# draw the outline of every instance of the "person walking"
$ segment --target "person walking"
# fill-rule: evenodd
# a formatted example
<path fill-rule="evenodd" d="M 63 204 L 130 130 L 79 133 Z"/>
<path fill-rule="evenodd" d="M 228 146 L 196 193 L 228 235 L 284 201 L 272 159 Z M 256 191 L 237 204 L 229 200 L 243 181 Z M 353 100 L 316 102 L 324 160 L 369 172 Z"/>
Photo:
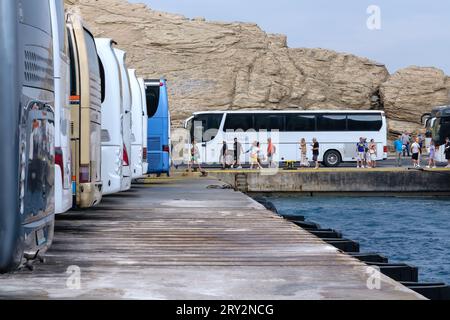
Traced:
<path fill-rule="evenodd" d="M 273 168 L 273 158 L 276 153 L 276 148 L 274 144 L 273 143 L 271 138 L 268 138 L 267 141 L 268 145 L 267 150 L 267 154 L 268 168 Z"/>
<path fill-rule="evenodd" d="M 205 171 L 201 168 L 200 161 L 199 162 L 200 154 L 199 149 L 195 140 L 192 141 L 192 146 L 190 151 L 191 155 L 191 159 L 190 163 L 188 167 L 189 172 L 191 171 L 191 167 L 193 168 L 196 163 L 198 167 L 201 172 Z"/>
<path fill-rule="evenodd" d="M 450 168 L 450 139 L 448 136 L 445 141 L 446 141 L 445 145 L 444 154 L 445 152 L 445 157 L 448 163 L 448 166 L 447 164 L 446 168 Z"/>
<path fill-rule="evenodd" d="M 399 136 L 394 142 L 394 147 L 396 155 L 397 165 L 399 167 L 403 166 L 402 165 L 402 164 L 403 144 L 401 140 L 401 136 Z"/>
<path fill-rule="evenodd" d="M 310 165 L 307 159 L 307 144 L 305 138 L 302 138 L 300 142 L 300 151 L 301 157 L 300 166 L 309 167 Z"/>
<path fill-rule="evenodd" d="M 436 164 L 435 160 L 436 154 L 436 149 L 434 141 L 432 141 L 430 142 L 429 153 L 428 160 L 428 164 L 427 168 L 436 168 Z"/>
<path fill-rule="evenodd" d="M 250 148 L 246 153 L 250 153 L 250 170 L 254 169 L 255 165 L 256 166 L 260 169 L 262 169 L 261 165 L 259 164 L 258 157 L 259 151 L 258 142 L 256 141 L 255 140 Z"/>
<path fill-rule="evenodd" d="M 233 144 L 234 150 L 233 149 L 234 157 L 234 162 L 233 166 L 238 169 L 242 168 L 240 164 L 240 157 L 243 152 L 243 149 L 241 143 L 237 141 L 239 140 L 236 138 L 234 138 L 234 146 Z"/>
<path fill-rule="evenodd" d="M 410 143 L 411 139 L 410 135 L 406 132 L 404 132 L 401 137 L 402 143 L 404 147 L 403 152 L 403 157 L 407 156 L 406 155 L 406 153 L 409 158 L 410 156 Z"/>
<path fill-rule="evenodd" d="M 316 138 L 313 138 L 312 151 L 313 149 L 313 160 L 315 163 L 315 169 L 319 169 L 319 162 L 318 160 L 320 152 L 320 145 Z"/>
<path fill-rule="evenodd" d="M 362 137 L 360 137 L 359 141 L 356 145 L 357 161 L 357 168 L 364 168 L 365 150 L 365 145 L 364 141 Z"/>
<path fill-rule="evenodd" d="M 370 143 L 369 144 L 370 165 L 371 168 L 376 168 L 377 162 L 376 163 L 377 157 L 377 146 L 374 139 L 371 139 Z"/>
<path fill-rule="evenodd" d="M 414 142 L 411 146 L 410 150 L 412 154 L 412 160 L 414 168 L 420 168 L 420 156 L 421 150 L 418 137 L 416 138 Z"/>
<path fill-rule="evenodd" d="M 227 157 L 228 149 L 226 141 L 223 141 L 223 145 L 222 145 L 220 158 L 222 165 L 222 169 L 226 169 L 227 165 Z"/>

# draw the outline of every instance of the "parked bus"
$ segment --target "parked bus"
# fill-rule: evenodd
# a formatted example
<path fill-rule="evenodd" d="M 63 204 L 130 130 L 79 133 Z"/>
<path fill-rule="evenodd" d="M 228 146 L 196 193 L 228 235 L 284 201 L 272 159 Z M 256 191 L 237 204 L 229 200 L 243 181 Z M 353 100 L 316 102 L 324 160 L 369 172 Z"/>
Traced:
<path fill-rule="evenodd" d="M 170 152 L 170 116 L 168 100 L 167 84 L 165 80 L 161 79 L 162 80 L 145 80 L 146 99 L 148 122 L 148 173 L 160 175 L 164 173 L 170 176 L 170 167 L 171 163 Z"/>
<path fill-rule="evenodd" d="M 117 58 L 119 64 L 121 84 L 122 92 L 121 90 L 122 102 L 122 131 L 123 135 L 122 172 L 122 184 L 121 191 L 125 191 L 131 189 L 131 169 L 130 164 L 131 140 L 131 123 L 132 119 L 131 112 L 131 94 L 130 83 L 127 70 L 126 63 L 126 53 L 120 49 L 114 48 L 114 51 Z"/>
<path fill-rule="evenodd" d="M 64 0 L 50 0 L 52 30 L 53 34 L 53 47 L 54 75 L 55 97 L 55 209 L 56 213 L 63 213 L 67 211 L 72 207 L 71 166 L 70 135 L 70 130 L 71 115 L 69 98 L 70 84 L 70 63 L 68 55 L 68 47 L 67 34 L 65 22 Z"/>
<path fill-rule="evenodd" d="M 426 136 L 435 143 L 436 146 L 438 147 L 436 156 L 436 160 L 440 162 L 444 162 L 446 161 L 444 152 L 445 148 L 445 139 L 450 136 L 450 106 L 440 106 L 434 108 L 431 112 L 423 115 L 421 120 L 424 122 L 426 129 Z"/>
<path fill-rule="evenodd" d="M 54 175 L 55 171 L 54 164 L 55 159 L 54 146 L 55 124 L 54 103 L 53 45 L 49 0 L 2 0 L 0 4 L 0 60 L 2 65 L 0 69 L 0 97 L 2 109 L 0 120 L 0 130 L 1 134 L 0 145 L 2 152 L 0 159 L 0 168 L 2 175 L 0 182 L 0 272 L 12 271 L 22 264 L 24 259 L 31 260 L 45 252 L 52 242 L 53 234 L 55 206 Z"/>
<path fill-rule="evenodd" d="M 103 39 L 95 39 L 96 44 L 99 57 L 100 75 L 102 80 L 102 125 L 101 139 L 102 161 L 101 173 L 103 185 L 103 195 L 116 193 L 121 191 L 122 187 L 122 166 L 123 148 L 122 117 L 121 76 L 118 61 L 113 49 L 114 41 L 110 39 L 101 38 Z"/>
<path fill-rule="evenodd" d="M 306 139 L 308 146 L 307 158 L 312 159 L 312 139 L 316 137 L 320 145 L 320 152 L 319 161 L 330 167 L 334 167 L 343 162 L 351 162 L 356 161 L 356 145 L 360 138 L 374 139 L 377 145 L 377 160 L 387 159 L 387 124 L 384 112 L 380 111 L 326 111 L 271 111 L 199 112 L 185 122 L 185 127 L 189 130 L 191 138 L 197 140 L 200 154 L 200 162 L 208 164 L 215 164 L 220 163 L 221 152 L 224 140 L 226 141 L 229 149 L 233 148 L 234 137 L 238 139 L 245 151 L 249 150 L 251 144 L 255 141 L 260 141 L 262 151 L 267 150 L 267 139 L 271 137 L 276 147 L 275 162 L 296 161 L 300 160 L 299 142 L 302 138 Z M 243 164 L 249 162 L 249 154 L 244 152 L 239 161 Z"/>
<path fill-rule="evenodd" d="M 71 79 L 70 99 L 71 105 L 71 129 L 72 183 L 74 198 L 74 205 L 81 208 L 86 208 L 94 206 L 100 203 L 102 195 L 101 164 L 101 80 L 96 46 L 92 35 L 77 15 L 70 14 L 66 17 L 69 37 L 69 51 L 71 63 L 70 75 Z"/>
<path fill-rule="evenodd" d="M 131 151 L 131 162 L 132 178 L 135 179 L 142 177 L 144 173 L 143 170 L 143 114 L 142 96 L 140 87 L 139 82 L 136 76 L 136 69 L 128 69 L 132 98 L 132 135 L 131 142 L 132 140 Z"/>
<path fill-rule="evenodd" d="M 141 94 L 142 106 L 143 110 L 142 119 L 143 127 L 142 131 L 143 151 L 142 156 L 143 160 L 143 175 L 146 175 L 148 171 L 147 149 L 148 143 L 148 123 L 147 108 L 145 90 L 145 86 L 144 79 L 142 78 L 138 78 L 139 85 Z"/>

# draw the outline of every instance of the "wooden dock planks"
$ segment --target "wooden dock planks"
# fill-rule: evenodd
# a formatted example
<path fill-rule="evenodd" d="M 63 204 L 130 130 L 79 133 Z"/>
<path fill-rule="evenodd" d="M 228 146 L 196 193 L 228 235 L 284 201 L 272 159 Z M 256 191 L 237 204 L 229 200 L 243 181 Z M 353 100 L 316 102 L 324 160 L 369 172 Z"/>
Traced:
<path fill-rule="evenodd" d="M 45 264 L 37 264 L 34 271 L 22 271 L 8 275 L 0 275 L 0 298 L 61 299 L 422 299 L 418 295 L 385 276 L 381 276 L 381 290 L 370 290 L 366 284 L 369 276 L 366 265 L 338 251 L 311 234 L 267 210 L 244 194 L 227 189 L 210 188 L 222 184 L 214 180 L 198 178 L 173 178 L 134 185 L 131 191 L 104 198 L 99 207 L 85 211 L 72 212 L 58 217 L 53 246 L 47 254 Z M 80 271 L 81 288 L 75 290 L 70 286 L 71 276 L 67 271 L 70 266 L 76 266 Z"/>

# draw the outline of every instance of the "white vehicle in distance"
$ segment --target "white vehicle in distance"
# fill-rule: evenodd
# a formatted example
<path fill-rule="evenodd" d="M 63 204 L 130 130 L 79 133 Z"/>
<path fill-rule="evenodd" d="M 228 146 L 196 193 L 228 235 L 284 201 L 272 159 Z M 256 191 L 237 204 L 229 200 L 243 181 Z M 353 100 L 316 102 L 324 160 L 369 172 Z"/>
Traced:
<path fill-rule="evenodd" d="M 105 38 L 97 38 L 95 41 L 99 57 L 100 73 L 103 88 L 102 105 L 103 116 L 102 117 L 101 147 L 102 153 L 102 163 L 101 172 L 103 184 L 103 188 L 102 193 L 105 195 L 120 192 L 122 188 L 122 173 L 123 141 L 122 130 L 121 77 L 118 61 L 113 49 L 114 40 Z"/>
<path fill-rule="evenodd" d="M 143 165 L 142 163 L 143 169 L 143 176 L 147 175 L 148 169 L 147 151 L 148 149 L 148 125 L 147 104 L 146 99 L 145 82 L 143 78 L 138 78 L 138 81 L 140 89 L 141 95 L 143 112 L 142 115 L 143 131 L 142 129 L 143 148 L 142 157 Z"/>
<path fill-rule="evenodd" d="M 68 41 L 66 28 L 64 4 L 64 0 L 49 0 L 53 38 L 53 48 L 55 100 L 55 213 L 63 213 L 71 209 L 73 200 L 72 191 L 71 156 L 70 146 L 71 142 L 70 131 L 71 113 L 69 97 L 70 89 L 70 66 L 68 54 Z"/>
<path fill-rule="evenodd" d="M 131 123 L 132 119 L 131 114 L 131 92 L 129 79 L 125 59 L 126 61 L 126 53 L 119 49 L 113 48 L 119 64 L 120 74 L 122 102 L 122 132 L 123 136 L 122 177 L 122 182 L 121 191 L 125 191 L 131 189 L 131 179 L 132 181 L 130 164 L 131 140 Z"/>
<path fill-rule="evenodd" d="M 359 111 L 355 110 L 341 111 L 334 110 L 312 111 L 242 111 L 230 112 L 226 111 L 204 112 L 195 113 L 192 117 L 186 120 L 185 127 L 190 133 L 191 140 L 195 138 L 199 150 L 201 163 L 210 164 L 220 163 L 220 159 L 223 141 L 227 141 L 228 149 L 233 149 L 235 137 L 241 143 L 244 152 L 239 156 L 242 164 L 249 162 L 249 153 L 245 153 L 254 141 L 259 141 L 264 154 L 267 149 L 267 139 L 271 138 L 277 149 L 274 159 L 274 162 L 297 161 L 301 159 L 299 144 L 301 139 L 305 138 L 308 147 L 307 158 L 312 160 L 312 141 L 315 137 L 320 145 L 320 152 L 319 159 L 325 166 L 334 167 L 343 162 L 355 162 L 357 157 L 356 145 L 361 137 L 367 138 L 368 143 L 372 138 L 377 144 L 377 160 L 387 159 L 387 123 L 384 111 Z"/>
<path fill-rule="evenodd" d="M 131 149 L 131 163 L 132 179 L 142 178 L 143 174 L 143 116 L 142 95 L 140 86 L 137 78 L 135 69 L 128 69 L 129 78 L 132 97 L 132 126 Z"/>

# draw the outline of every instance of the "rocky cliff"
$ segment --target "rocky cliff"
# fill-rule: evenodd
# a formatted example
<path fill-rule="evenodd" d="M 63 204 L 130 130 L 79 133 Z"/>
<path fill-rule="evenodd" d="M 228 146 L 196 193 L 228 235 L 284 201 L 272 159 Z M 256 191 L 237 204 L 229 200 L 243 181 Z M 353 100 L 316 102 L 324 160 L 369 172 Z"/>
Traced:
<path fill-rule="evenodd" d="M 96 37 L 114 38 L 120 47 L 128 51 L 128 66 L 136 68 L 140 76 L 152 78 L 165 77 L 169 82 L 171 112 L 175 124 L 195 111 L 221 109 L 316 109 L 320 108 L 343 109 L 384 109 L 389 117 L 390 133 L 396 133 L 406 129 L 413 131 L 420 129 L 420 116 L 433 106 L 449 103 L 450 79 L 440 69 L 412 67 L 390 74 L 383 64 L 349 54 L 324 49 L 288 48 L 286 36 L 265 33 L 256 24 L 206 21 L 202 18 L 188 19 L 182 16 L 155 11 L 142 4 L 131 4 L 123 0 L 65 0 L 73 10 L 79 10 Z"/>

